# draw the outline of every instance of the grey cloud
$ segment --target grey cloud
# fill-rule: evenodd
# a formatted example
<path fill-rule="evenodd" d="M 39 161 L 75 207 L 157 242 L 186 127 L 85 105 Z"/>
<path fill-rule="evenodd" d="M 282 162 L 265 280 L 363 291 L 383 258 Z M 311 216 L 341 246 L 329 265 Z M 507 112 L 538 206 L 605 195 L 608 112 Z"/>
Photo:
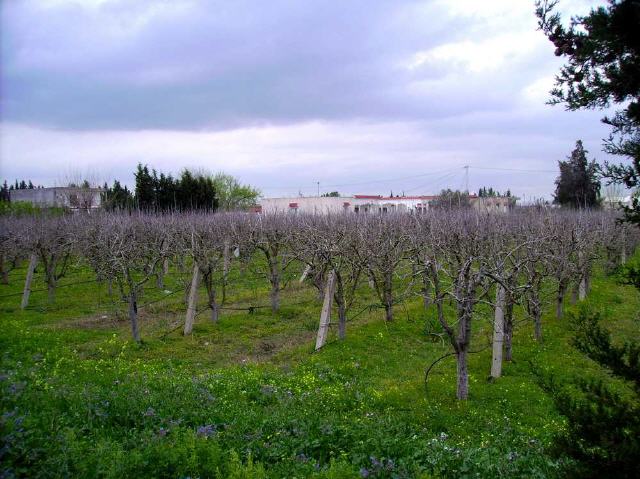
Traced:
<path fill-rule="evenodd" d="M 101 178 L 129 181 L 138 160 L 175 174 L 183 165 L 226 171 L 262 188 L 266 195 L 314 193 L 316 180 L 324 187 L 352 193 L 435 193 L 442 187 L 463 187 L 462 165 L 471 165 L 471 189 L 486 185 L 529 195 L 550 195 L 555 175 L 489 170 L 480 167 L 554 170 L 580 137 L 598 160 L 605 159 L 598 147 L 607 130 L 599 121 L 602 112 L 571 112 L 544 106 L 546 92 L 527 98 L 526 89 L 556 72 L 561 62 L 553 56 L 553 48 L 536 29 L 531 2 L 495 1 L 479 6 L 474 0 L 384 1 L 325 1 L 69 0 L 2 1 L 0 76 L 0 177 L 26 177 L 48 185 L 78 165 L 101 174 Z M 443 44 L 448 52 L 443 58 L 428 56 Z M 406 68 L 422 54 L 426 56 L 412 68 Z M 390 180 L 415 174 L 414 179 Z"/>
<path fill-rule="evenodd" d="M 103 128 L 211 128 L 215 129 L 267 123 L 289 123 L 313 119 L 411 119 L 437 117 L 483 108 L 508 108 L 503 88 L 517 89 L 527 77 L 523 72 L 518 79 L 481 78 L 479 82 L 466 82 L 464 78 L 412 95 L 407 91 L 419 81 L 436 81 L 448 73 L 437 66 L 412 73 L 402 66 L 413 54 L 459 38 L 471 29 L 469 18 L 448 17 L 440 5 L 424 2 L 372 1 L 252 2 L 148 2 L 112 1 L 93 8 L 80 3 L 63 3 L 44 6 L 19 1 L 3 7 L 3 62 L 4 120 L 60 128 L 80 129 Z M 502 82 L 501 95 L 493 89 Z"/>

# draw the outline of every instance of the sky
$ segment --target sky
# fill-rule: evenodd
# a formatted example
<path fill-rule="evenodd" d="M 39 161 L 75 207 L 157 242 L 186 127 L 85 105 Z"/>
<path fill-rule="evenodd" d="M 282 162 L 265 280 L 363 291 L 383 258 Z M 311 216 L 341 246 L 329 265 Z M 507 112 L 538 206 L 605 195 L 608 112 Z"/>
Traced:
<path fill-rule="evenodd" d="M 100 183 L 117 179 L 131 186 L 137 162 L 176 175 L 185 167 L 213 172 L 224 171 L 260 189 L 265 197 L 306 195 L 335 191 L 345 194 L 433 194 L 445 188 L 478 190 L 482 186 L 511 191 L 522 198 L 552 197 L 558 162 L 568 156 L 580 138 L 594 159 L 607 159 L 600 146 L 608 133 L 600 111 L 571 112 L 545 103 L 562 60 L 553 56 L 554 47 L 537 28 L 533 0 L 425 0 L 262 1 L 146 0 L 7 0 L 0 2 L 0 179 L 27 179 L 47 187 L 62 184 L 68 178 L 86 177 Z M 583 15 L 602 1 L 562 0 L 560 11 Z"/>

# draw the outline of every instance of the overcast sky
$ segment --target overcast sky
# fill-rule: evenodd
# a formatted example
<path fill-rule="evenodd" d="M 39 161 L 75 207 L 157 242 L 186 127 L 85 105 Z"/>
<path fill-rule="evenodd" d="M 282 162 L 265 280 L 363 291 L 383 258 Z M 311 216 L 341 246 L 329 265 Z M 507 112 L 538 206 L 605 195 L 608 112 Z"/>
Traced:
<path fill-rule="evenodd" d="M 130 185 L 138 161 L 174 174 L 186 167 L 228 172 L 260 188 L 265 196 L 316 194 L 318 180 L 322 192 L 430 194 L 444 187 L 465 188 L 464 166 L 469 165 L 469 189 L 489 186 L 527 197 L 552 195 L 558 160 L 567 156 L 580 138 L 593 158 L 604 159 L 600 144 L 609 131 L 599 121 L 602 111 L 570 112 L 544 104 L 562 61 L 553 55 L 553 47 L 536 28 L 533 0 L 322 1 L 78 0 L 7 0 L 1 2 L 0 178 L 27 179 L 48 186 L 61 183 L 66 176 L 88 176 L 101 182 L 118 179 Z M 586 13 L 597 1 L 563 0 L 562 9 L 573 14 Z"/>

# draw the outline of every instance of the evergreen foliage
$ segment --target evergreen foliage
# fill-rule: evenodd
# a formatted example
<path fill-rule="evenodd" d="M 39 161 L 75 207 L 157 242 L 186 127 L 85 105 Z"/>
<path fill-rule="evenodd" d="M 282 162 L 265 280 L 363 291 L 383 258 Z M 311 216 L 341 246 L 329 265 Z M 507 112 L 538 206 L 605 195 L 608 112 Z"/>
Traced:
<path fill-rule="evenodd" d="M 119 210 L 130 210 L 134 204 L 134 199 L 132 194 L 128 189 L 126 185 L 123 188 L 118 180 L 115 180 L 113 185 L 110 189 L 107 184 L 104 185 L 101 202 L 103 208 L 110 211 Z"/>
<path fill-rule="evenodd" d="M 449 209 L 461 209 L 470 208 L 471 205 L 468 193 L 457 190 L 445 189 L 447 190 L 442 190 L 436 199 L 431 201 L 430 205 L 432 208 Z"/>
<path fill-rule="evenodd" d="M 9 187 L 6 180 L 5 180 L 1 188 L 0 189 L 0 201 L 9 202 L 10 200 Z"/>
<path fill-rule="evenodd" d="M 137 207 L 143 210 L 154 210 L 156 207 L 155 182 L 153 176 L 150 173 L 147 165 L 138 164 L 137 169 L 134 175 L 135 179 L 135 198 Z"/>
<path fill-rule="evenodd" d="M 504 194 L 496 190 L 495 191 L 492 187 L 486 188 L 488 187 L 481 187 L 478 191 L 478 197 L 482 198 L 493 197 L 511 197 L 511 191 L 508 189 Z"/>
<path fill-rule="evenodd" d="M 556 48 L 555 55 L 567 57 L 567 64 L 562 67 L 556 78 L 555 88 L 551 91 L 551 104 L 563 104 L 570 110 L 605 108 L 615 105 L 623 106 L 611 117 L 604 117 L 602 121 L 611 127 L 611 133 L 604 146 L 607 153 L 628 157 L 632 165 L 613 165 L 605 163 L 600 173 L 611 182 L 620 183 L 629 188 L 638 188 L 640 184 L 640 80 L 640 0 L 609 1 L 609 5 L 593 9 L 588 15 L 572 17 L 569 28 L 563 25 L 559 14 L 553 11 L 558 1 L 539 0 L 536 5 L 540 27 Z M 636 196 L 631 206 L 624 209 L 627 221 L 640 225 L 640 201 Z"/>
<path fill-rule="evenodd" d="M 576 460 L 572 472 L 575 478 L 597 478 L 605 476 L 624 478 L 637 477 L 637 465 L 640 458 L 640 370 L 638 361 L 640 344 L 628 342 L 621 346 L 614 345 L 609 332 L 600 325 L 600 316 L 583 309 L 574 320 L 577 330 L 572 344 L 590 358 L 609 370 L 613 376 L 632 383 L 634 387 L 631 397 L 618 392 L 612 385 L 596 379 L 579 379 L 576 384 L 581 393 L 577 396 L 565 390 L 559 394 L 556 387 L 549 387 L 559 411 L 568 418 L 568 428 L 564 434 L 556 438 L 555 445 L 559 453 L 568 455 Z"/>
<path fill-rule="evenodd" d="M 2 192 L 7 192 L 13 190 L 18 190 L 31 189 L 42 188 L 42 186 L 36 187 L 31 180 L 26 181 L 24 180 L 15 180 L 15 183 L 8 185 L 5 179 L 1 188 Z"/>
<path fill-rule="evenodd" d="M 597 165 L 593 159 L 590 163 L 587 159 L 587 152 L 584 148 L 581 140 L 577 140 L 575 148 L 566 161 L 559 161 L 559 166 L 560 174 L 555 183 L 556 187 L 554 198 L 554 202 L 562 206 L 577 208 L 590 208 L 599 206 L 600 196 L 600 184 L 597 177 Z"/>
<path fill-rule="evenodd" d="M 573 342 L 575 347 L 594 361 L 607 368 L 615 375 L 635 384 L 636 389 L 640 390 L 640 344 L 627 341 L 622 346 L 617 346 L 612 343 L 611 334 L 600 325 L 600 317 L 597 313 L 589 315 L 582 311 L 576 320 L 577 330 Z"/>
<path fill-rule="evenodd" d="M 166 176 L 161 172 L 160 177 L 154 169 L 150 171 L 147 165 L 138 164 L 135 174 L 135 204 L 139 209 L 147 211 L 174 211 L 201 210 L 216 211 L 218 204 L 215 185 L 213 178 L 200 174 L 196 174 L 187 169 L 183 170 L 179 178 L 175 179 L 170 175 Z"/>

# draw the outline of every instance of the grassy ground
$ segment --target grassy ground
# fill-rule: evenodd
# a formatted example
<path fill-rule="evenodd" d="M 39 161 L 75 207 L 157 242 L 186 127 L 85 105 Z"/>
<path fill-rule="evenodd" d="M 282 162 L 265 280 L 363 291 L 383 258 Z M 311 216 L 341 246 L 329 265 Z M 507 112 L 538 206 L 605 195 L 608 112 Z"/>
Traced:
<path fill-rule="evenodd" d="M 34 291 L 30 305 L 24 312 L 19 309 L 20 293 L 25 270 L 12 271 L 10 285 L 0 285 L 1 338 L 0 387 L 2 398 L 0 477 L 537 477 L 551 477 L 561 474 L 562 461 L 544 453 L 553 435 L 562 430 L 564 423 L 530 371 L 533 363 L 567 385 L 577 375 L 606 373 L 568 346 L 571 333 L 568 323 L 544 316 L 544 344 L 533 342 L 531 323 L 518 311 L 519 322 L 514 341 L 514 362 L 505 365 L 503 378 L 489 383 L 490 349 L 484 349 L 490 330 L 490 310 L 479 308 L 475 325 L 474 348 L 482 350 L 470 358 L 470 400 L 455 401 L 455 361 L 447 358 L 434 369 L 425 390 L 424 368 L 448 350 L 447 343 L 430 334 L 434 311 L 424 311 L 418 298 L 397 309 L 394 323 L 384 323 L 382 310 L 364 308 L 374 300 L 364 287 L 361 304 L 354 306 L 345 341 L 331 340 L 320 352 L 312 353 L 320 307 L 315 290 L 294 281 L 283 295 L 281 312 L 273 315 L 267 307 L 249 312 L 225 309 L 218 324 L 211 323 L 203 309 L 191 338 L 181 336 L 184 304 L 180 275 L 175 272 L 167 279 L 164 291 L 148 286 L 141 303 L 142 345 L 133 344 L 123 307 L 108 296 L 106 285 L 94 283 L 89 270 L 78 267 L 61 284 L 77 283 L 58 290 L 55 305 L 47 305 L 46 292 Z M 601 311 L 616 338 L 638 337 L 640 295 L 631 287 L 618 284 L 613 277 L 596 276 L 586 306 Z M 268 304 L 267 287 L 252 274 L 235 272 L 235 286 L 230 289 L 229 308 Z M 43 288 L 39 274 L 33 289 Z"/>

